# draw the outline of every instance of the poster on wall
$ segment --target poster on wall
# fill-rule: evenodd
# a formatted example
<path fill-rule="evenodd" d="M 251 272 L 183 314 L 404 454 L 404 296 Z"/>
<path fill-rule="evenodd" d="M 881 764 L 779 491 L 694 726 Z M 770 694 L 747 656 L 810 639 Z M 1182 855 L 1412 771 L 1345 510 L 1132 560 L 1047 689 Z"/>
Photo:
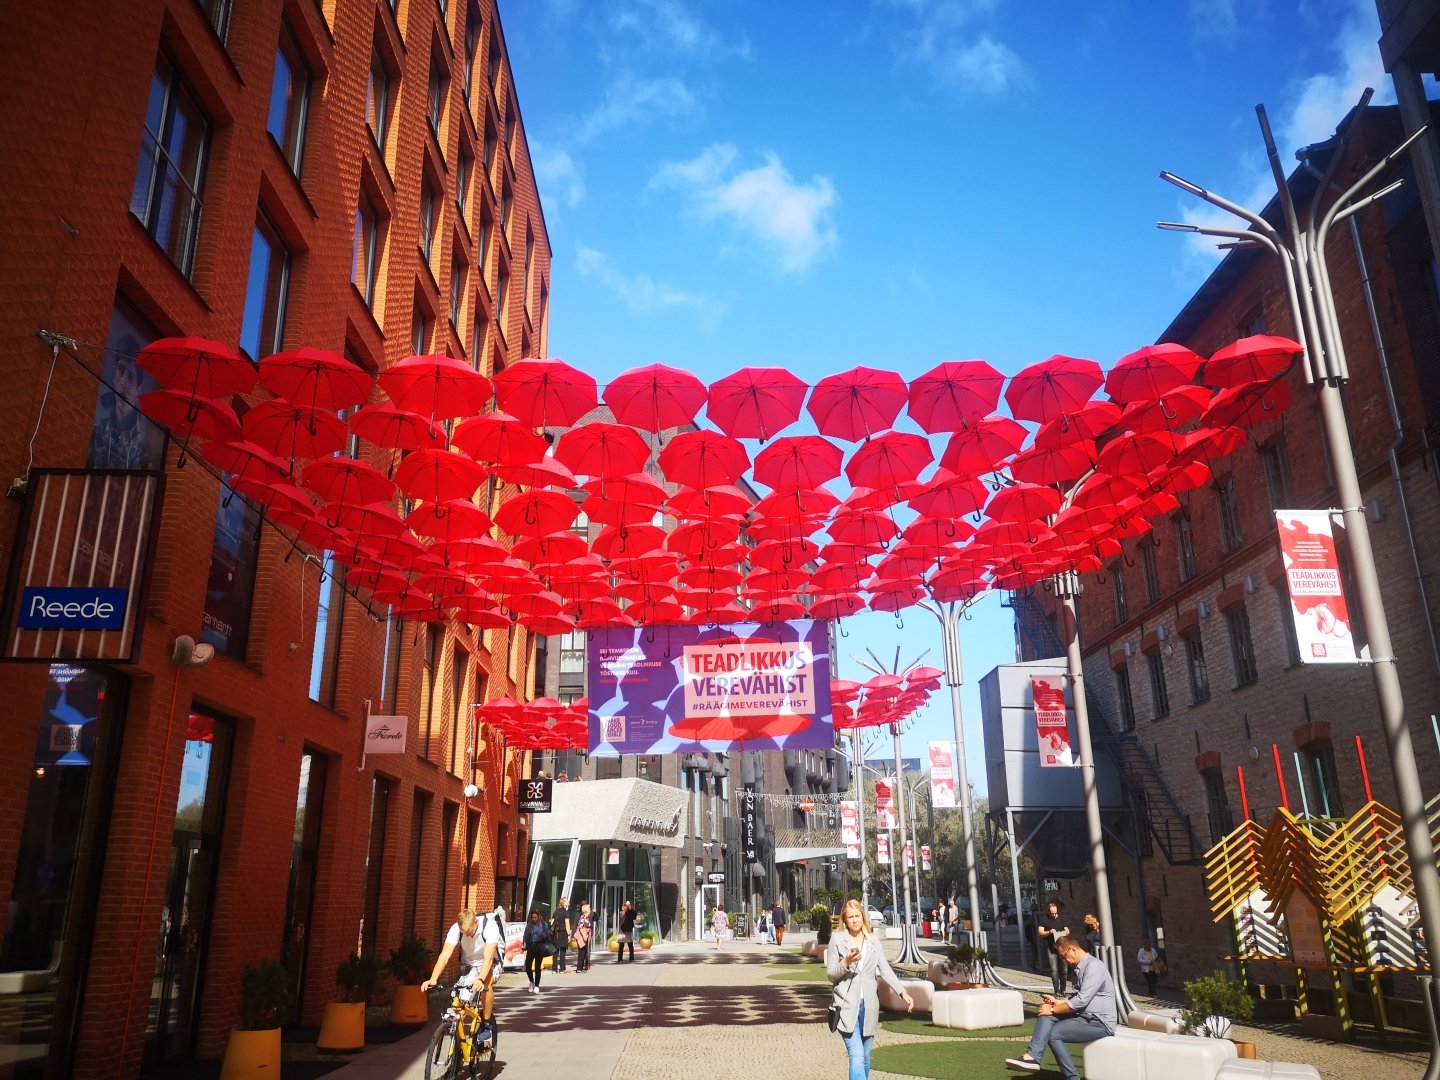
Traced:
<path fill-rule="evenodd" d="M 34 764 L 39 771 L 51 766 L 90 766 L 95 755 L 97 724 L 105 697 L 107 682 L 104 670 L 66 664 L 54 664 L 50 667 L 43 719 L 39 728 Z"/>
<path fill-rule="evenodd" d="M 897 827 L 894 804 L 893 791 L 893 778 L 875 779 L 875 798 L 877 829 L 884 831 L 893 830 Z"/>
<path fill-rule="evenodd" d="M 889 837 L 887 833 L 882 832 L 877 835 L 876 843 L 877 845 L 877 863 L 883 865 L 887 865 L 891 862 L 890 855 L 890 848 Z"/>
<path fill-rule="evenodd" d="M 954 747 L 952 743 L 931 741 L 928 745 L 931 773 L 931 805 L 935 808 L 953 808 L 957 805 L 955 775 Z"/>
<path fill-rule="evenodd" d="M 840 804 L 840 811 L 842 834 L 842 838 L 846 851 L 847 859 L 859 859 L 862 854 L 859 827 L 859 813 L 858 802 L 854 800 L 843 800 Z"/>
<path fill-rule="evenodd" d="M 1353 664 L 1359 662 L 1340 570 L 1333 520 L 1329 511 L 1276 510 L 1275 514 L 1292 619 L 1302 664 Z"/>
<path fill-rule="evenodd" d="M 1040 677 L 1031 677 L 1031 684 L 1039 751 L 1039 762 L 1042 767 L 1072 767 L 1076 764 L 1072 756 L 1069 733 L 1069 724 L 1063 687 L 1058 681 Z"/>
<path fill-rule="evenodd" d="M 808 619 L 770 624 L 744 623 L 722 626 L 670 626 L 595 629 L 588 634 L 589 754 L 604 755 L 756 750 L 829 749 L 835 744 L 831 710 L 828 624 Z"/>

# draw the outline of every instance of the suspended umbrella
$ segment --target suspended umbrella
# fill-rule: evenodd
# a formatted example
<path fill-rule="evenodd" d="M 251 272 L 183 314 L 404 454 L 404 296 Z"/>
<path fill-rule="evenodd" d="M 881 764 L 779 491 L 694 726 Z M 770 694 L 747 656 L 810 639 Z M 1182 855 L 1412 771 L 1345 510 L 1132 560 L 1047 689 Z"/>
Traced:
<path fill-rule="evenodd" d="M 451 500 L 446 502 L 420 504 L 405 517 L 405 523 L 416 535 L 446 542 L 474 537 L 485 534 L 491 526 L 490 518 L 473 503 L 463 500 Z"/>
<path fill-rule="evenodd" d="M 740 565 L 745 562 L 748 548 L 737 541 L 712 549 L 707 548 L 699 553 L 688 553 L 684 556 L 692 565 L 700 563 L 711 565 Z M 757 541 L 761 537 L 752 537 Z"/>
<path fill-rule="evenodd" d="M 897 372 L 858 366 L 847 371 L 822 378 L 811 391 L 806 408 L 814 420 L 821 435 L 854 442 L 890 428 L 907 402 L 908 390 L 904 381 Z"/>
<path fill-rule="evenodd" d="M 747 528 L 747 535 L 750 540 L 755 542 L 767 540 L 792 541 L 812 536 L 824 527 L 824 515 L 779 515 L 771 516 L 757 515 Z"/>
<path fill-rule="evenodd" d="M 608 597 L 597 597 L 593 599 L 578 601 L 567 604 L 565 611 L 574 619 L 579 627 L 588 629 L 604 626 L 621 626 L 633 622 L 624 613 L 616 601 Z"/>
<path fill-rule="evenodd" d="M 591 553 L 584 540 L 573 532 L 566 531 L 557 533 L 528 538 L 517 542 L 512 549 L 513 557 L 536 566 L 568 563 L 586 558 Z"/>
<path fill-rule="evenodd" d="M 505 560 L 508 556 L 507 550 L 489 536 L 475 536 L 431 544 L 430 551 L 446 565 L 458 567 L 473 573 L 486 571 L 492 566 Z"/>
<path fill-rule="evenodd" d="M 662 550 L 653 550 L 625 558 L 612 561 L 610 568 L 616 576 L 617 582 L 624 581 L 652 584 L 667 582 L 677 574 L 677 564 L 673 554 Z"/>
<path fill-rule="evenodd" d="M 750 562 L 754 566 L 774 571 L 797 567 L 812 561 L 818 557 L 819 547 L 808 539 L 800 538 L 792 541 L 780 540 L 767 540 L 759 542 L 750 552 Z"/>
<path fill-rule="evenodd" d="M 391 480 L 372 466 L 359 460 L 345 457 L 337 457 L 314 462 L 304 468 L 301 474 L 302 483 L 324 501 L 358 503 L 384 502 L 394 497 L 395 489 Z"/>
<path fill-rule="evenodd" d="M 1003 488 L 993 496 L 986 508 L 986 514 L 992 521 L 998 519 L 1024 523 L 1041 520 L 1058 512 L 1061 502 L 1060 494 L 1055 488 L 1041 485 L 1027 484 L 1017 484 Z"/>
<path fill-rule="evenodd" d="M 887 544 L 900 533 L 900 527 L 889 515 L 876 511 L 838 512 L 827 526 L 826 531 L 832 540 L 849 544 L 882 546 Z"/>
<path fill-rule="evenodd" d="M 512 621 L 500 610 L 487 600 L 467 596 L 461 598 L 452 611 L 453 618 L 477 629 L 497 629 L 508 628 Z"/>
<path fill-rule="evenodd" d="M 1140 481 L 1133 475 L 1114 476 L 1106 474 L 1096 473 L 1084 482 L 1071 499 L 1072 506 L 1085 506 L 1112 507 L 1137 493 L 1141 487 Z"/>
<path fill-rule="evenodd" d="M 532 537 L 559 532 L 570 527 L 581 512 L 579 504 L 566 493 L 546 489 L 536 489 L 511 496 L 499 507 L 494 516 L 495 523 L 514 537 Z"/>
<path fill-rule="evenodd" d="M 634 429 L 618 424 L 595 422 L 572 428 L 561 435 L 556 444 L 554 457 L 574 473 L 590 476 L 615 476 L 643 471 L 650 454 L 650 448 Z"/>
<path fill-rule="evenodd" d="M 484 483 L 486 473 L 483 467 L 466 457 L 444 449 L 428 449 L 408 453 L 396 468 L 393 477 L 394 482 L 411 500 L 440 503 L 458 499 L 469 500 Z"/>
<path fill-rule="evenodd" d="M 789 597 L 783 598 L 759 600 L 751 607 L 751 615 L 758 621 L 772 624 L 792 621 L 805 618 L 805 610 L 799 600 Z"/>
<path fill-rule="evenodd" d="M 638 626 L 667 625 L 679 625 L 685 622 L 685 612 L 678 602 L 672 599 L 663 598 L 653 601 L 642 601 L 634 603 L 625 610 L 625 614 Z"/>
<path fill-rule="evenodd" d="M 877 488 L 893 487 L 898 484 L 917 479 L 921 471 L 933 461 L 933 454 L 927 438 L 911 433 L 889 431 L 871 438 L 857 449 L 846 464 L 845 474 L 853 485 Z"/>
<path fill-rule="evenodd" d="M 1201 416 L 1201 424 L 1218 428 L 1230 425 L 1244 427 L 1276 418 L 1293 403 L 1293 394 L 1286 382 L 1252 383 L 1222 390 Z"/>
<path fill-rule="evenodd" d="M 348 532 L 330 527 L 318 511 L 299 508 L 283 510 L 274 507 L 268 512 L 272 522 L 294 533 L 293 541 L 317 551 L 329 550 L 336 551 L 353 548 L 354 538 Z"/>
<path fill-rule="evenodd" d="M 709 521 L 744 513 L 752 509 L 754 501 L 750 494 L 733 485 L 704 489 L 682 488 L 668 497 L 667 505 L 671 513 L 681 520 L 690 521 Z"/>
<path fill-rule="evenodd" d="M 273 510 L 282 515 L 314 515 L 315 508 L 313 501 L 308 493 L 291 483 L 285 482 L 275 483 L 268 480 L 251 477 L 235 477 L 229 482 L 232 490 L 243 495 L 255 505 L 269 512 Z"/>
<path fill-rule="evenodd" d="M 443 600 L 417 590 L 400 599 L 391 606 L 391 614 L 396 617 L 411 619 L 418 622 L 433 623 L 444 623 L 449 621 L 449 608 Z"/>
<path fill-rule="evenodd" d="M 372 374 L 338 353 L 309 346 L 303 346 L 296 349 L 272 354 L 261 359 L 258 368 L 259 384 L 279 398 L 315 409 L 341 410 L 364 404 L 369 398 L 374 382 Z"/>
<path fill-rule="evenodd" d="M 744 475 L 750 469 L 750 459 L 742 444 L 737 439 L 704 429 L 677 434 L 659 454 L 658 462 L 666 478 L 674 484 L 700 489 L 723 486 Z"/>
<path fill-rule="evenodd" d="M 1202 361 L 1201 357 L 1182 345 L 1171 343 L 1163 343 L 1144 347 L 1123 357 L 1114 364 L 1105 379 L 1105 390 L 1113 401 L 1125 405 L 1156 399 L 1170 391 L 1193 381 Z"/>
<path fill-rule="evenodd" d="M 821 598 L 811 603 L 808 613 L 810 618 L 818 620 L 834 620 L 851 616 L 865 609 L 866 605 L 858 596 L 847 594 L 839 594 Z"/>
<path fill-rule="evenodd" d="M 871 593 L 868 604 L 872 610 L 879 611 L 896 612 L 915 605 L 925 599 L 927 595 L 923 590 L 916 587 L 880 591 Z"/>
<path fill-rule="evenodd" d="M 747 597 L 775 597 L 792 594 L 803 590 L 809 581 L 809 574 L 797 567 L 776 570 L 756 570 L 751 572 L 746 579 L 744 588 Z"/>
<path fill-rule="evenodd" d="M 1149 432 L 1145 433 L 1121 435 L 1110 442 L 1100 450 L 1097 461 L 1097 471 L 1116 476 L 1148 473 L 1174 459 L 1184 442 L 1183 437 L 1169 432 Z"/>
<path fill-rule="evenodd" d="M 968 476 L 958 476 L 946 469 L 939 468 L 924 487 L 909 498 L 908 503 L 911 508 L 923 516 L 941 518 L 959 518 L 978 511 L 989 497 L 990 491 L 982 481 Z"/>
<path fill-rule="evenodd" d="M 657 364 L 630 369 L 620 374 L 605 388 L 602 397 L 619 423 L 656 433 L 666 429 L 694 423 L 707 399 L 707 389 L 693 373 Z"/>
<path fill-rule="evenodd" d="M 869 543 L 861 543 L 845 541 L 827 543 L 820 550 L 819 558 L 825 563 L 848 563 L 868 565 L 867 560 L 883 551 L 884 547 L 879 542 Z"/>
<path fill-rule="evenodd" d="M 733 438 L 754 438 L 764 441 L 780 432 L 799 417 L 807 386 L 789 371 L 779 368 L 757 367 L 742 369 L 717 381 L 709 388 L 707 414 L 711 422 Z"/>
<path fill-rule="evenodd" d="M 1285 373 L 1304 349 L 1294 340 L 1272 335 L 1255 335 L 1240 339 L 1216 351 L 1205 364 L 1202 381 L 1207 385 L 1223 389 L 1243 386 L 1250 383 L 1270 381 Z"/>
<path fill-rule="evenodd" d="M 405 450 L 419 450 L 445 447 L 445 435 L 440 427 L 429 420 L 391 404 L 373 404 L 362 407 L 350 415 L 348 422 L 351 431 L 378 447 Z"/>
<path fill-rule="evenodd" d="M 148 418 L 166 429 L 173 437 L 183 440 L 196 439 L 220 442 L 234 442 L 242 439 L 240 423 L 232 408 L 227 404 L 209 399 L 193 397 L 184 392 L 171 390 L 159 390 L 140 394 L 137 403 L 142 413 Z"/>
<path fill-rule="evenodd" d="M 1004 397 L 1014 418 L 1040 423 L 1076 411 L 1090 399 L 1104 380 L 1099 365 L 1092 360 L 1059 355 L 1054 355 L 1045 360 L 1030 365 L 1011 378 Z"/>
<path fill-rule="evenodd" d="M 277 484 L 286 481 L 290 475 L 287 463 L 264 447 L 243 440 L 230 443 L 205 443 L 200 454 L 205 460 L 228 475 L 226 480 L 231 483 L 241 480 L 267 484 Z"/>
<path fill-rule="evenodd" d="M 1216 461 L 1234 452 L 1246 443 L 1246 435 L 1242 428 L 1230 426 L 1217 428 L 1199 426 L 1186 434 L 1183 447 L 1177 457 L 1178 461 Z"/>
<path fill-rule="evenodd" d="M 876 488 L 864 486 L 853 487 L 836 513 L 877 510 L 889 512 L 893 507 L 906 501 L 924 490 L 924 484 L 917 480 Z"/>
<path fill-rule="evenodd" d="M 511 596 L 504 605 L 518 617 L 549 616 L 559 614 L 565 603 L 563 598 L 551 591 L 543 591 L 534 594 Z"/>
<path fill-rule="evenodd" d="M 984 360 L 945 361 L 912 381 L 909 392 L 909 416 L 927 433 L 960 432 L 993 412 L 997 406 L 1004 379 L 1003 375 Z"/>
<path fill-rule="evenodd" d="M 1032 445 L 1045 448 L 1060 447 L 1082 440 L 1095 440 L 1108 433 L 1121 421 L 1122 408 L 1114 402 L 1099 400 L 1089 402 L 1079 409 L 1047 421 L 1037 429 Z"/>
<path fill-rule="evenodd" d="M 193 398 L 218 399 L 251 392 L 255 387 L 257 376 L 255 364 L 219 342 L 192 336 L 160 339 L 144 347 L 136 359 L 137 366 L 155 377 L 162 388 L 182 392 Z"/>
<path fill-rule="evenodd" d="M 347 436 L 345 425 L 334 413 L 321 412 L 306 406 L 293 404 L 283 399 L 270 399 L 251 408 L 242 419 L 242 431 L 247 440 L 271 450 L 276 456 L 289 460 L 291 471 L 296 458 L 310 459 L 331 456 L 344 448 Z"/>
<path fill-rule="evenodd" d="M 688 588 L 715 591 L 738 588 L 744 579 L 736 568 L 728 566 L 723 567 L 703 565 L 690 568 L 680 572 L 677 579 L 680 584 Z"/>
<path fill-rule="evenodd" d="M 625 526 L 610 526 L 603 529 L 597 535 L 591 545 L 591 550 L 597 555 L 606 559 L 622 558 L 653 550 L 664 545 L 668 537 L 663 529 L 649 524 L 637 524 Z"/>
<path fill-rule="evenodd" d="M 805 435 L 781 437 L 765 447 L 756 454 L 753 472 L 754 479 L 777 491 L 791 491 L 825 484 L 839 476 L 844 455 L 839 447 L 819 436 Z"/>
<path fill-rule="evenodd" d="M 1203 487 L 1212 477 L 1211 467 L 1204 461 L 1194 460 L 1183 463 L 1173 463 L 1151 473 L 1148 479 L 1150 489 L 1157 492 L 1164 491 L 1176 495 Z"/>
<path fill-rule="evenodd" d="M 908 524 L 903 533 L 904 543 L 935 545 L 943 547 L 964 542 L 974 534 L 974 528 L 964 521 L 956 518 L 946 518 L 920 517 Z"/>
<path fill-rule="evenodd" d="M 453 603 L 472 592 L 473 588 L 465 576 L 441 567 L 421 573 L 411 584 L 412 588 L 433 596 L 438 600 Z"/>
<path fill-rule="evenodd" d="M 1153 399 L 1138 401 L 1125 407 L 1119 425 L 1135 433 L 1150 431 L 1173 431 L 1197 419 L 1211 400 L 1212 392 L 1207 386 L 1184 385 L 1176 388 Z"/>
<path fill-rule="evenodd" d="M 445 355 L 411 355 L 380 372 L 377 379 L 395 408 L 435 421 L 475 415 L 488 407 L 491 394 L 490 384 L 486 377 L 463 361 Z"/>
<path fill-rule="evenodd" d="M 547 456 L 535 462 L 519 464 L 498 464 L 492 467 L 493 476 L 505 483 L 535 488 L 546 487 L 555 487 L 568 490 L 577 487 L 579 482 L 573 473 L 555 458 Z"/>
<path fill-rule="evenodd" d="M 351 531 L 360 539 L 360 545 L 367 545 L 374 539 L 407 535 L 405 523 L 390 505 L 383 503 L 355 504 L 351 503 L 340 503 L 330 506 L 331 525 Z"/>
<path fill-rule="evenodd" d="M 710 556 L 719 549 L 735 543 L 739 537 L 742 520 L 738 515 L 728 516 L 718 516 L 710 520 L 681 524 L 668 534 L 658 529 L 654 530 L 662 535 L 660 541 L 668 549 L 680 556 L 696 561 L 710 561 Z"/>
<path fill-rule="evenodd" d="M 973 541 L 978 545 L 986 545 L 997 548 L 1032 547 L 1052 535 L 1049 529 L 1034 521 L 1023 522 L 1003 519 L 988 519 L 977 530 Z"/>
<path fill-rule="evenodd" d="M 455 427 L 452 437 L 453 446 L 482 463 L 511 465 L 536 463 L 546 456 L 548 444 L 521 421 L 506 413 L 497 411 L 483 414 L 464 421 Z"/>
<path fill-rule="evenodd" d="M 1034 447 L 1015 456 L 1010 462 L 1010 473 L 1013 478 L 1024 483 L 1052 485 L 1066 485 L 1083 476 L 1095 466 L 1096 454 L 1094 443 L 1089 440 L 1081 440 L 1067 445 L 1052 447 Z"/>
<path fill-rule="evenodd" d="M 498 407 L 533 428 L 571 425 L 598 406 L 597 385 L 593 378 L 556 358 L 525 358 L 495 374 L 494 381 Z"/>
<path fill-rule="evenodd" d="M 806 518 L 827 515 L 839 505 L 839 499 L 825 487 L 815 488 L 792 492 L 777 492 L 763 498 L 754 507 L 755 519 L 767 518 L 779 521 L 798 521 Z"/>
<path fill-rule="evenodd" d="M 954 475 L 966 478 L 997 470 L 998 463 L 1018 451 L 1027 437 L 1027 430 L 1010 418 L 992 416 L 974 422 L 953 437 L 941 453 L 940 466 Z"/>

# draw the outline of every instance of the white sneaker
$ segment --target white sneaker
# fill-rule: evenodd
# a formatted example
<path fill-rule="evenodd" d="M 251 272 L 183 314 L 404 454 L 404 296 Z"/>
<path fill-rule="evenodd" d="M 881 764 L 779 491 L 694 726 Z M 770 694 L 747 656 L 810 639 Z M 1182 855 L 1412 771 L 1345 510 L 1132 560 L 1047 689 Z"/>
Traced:
<path fill-rule="evenodd" d="M 1007 1068 L 1013 1071 L 1028 1072 L 1038 1072 L 1040 1068 L 1040 1064 L 1032 1059 L 1027 1054 L 1018 1058 L 1009 1058 L 1005 1059 L 1005 1064 Z"/>

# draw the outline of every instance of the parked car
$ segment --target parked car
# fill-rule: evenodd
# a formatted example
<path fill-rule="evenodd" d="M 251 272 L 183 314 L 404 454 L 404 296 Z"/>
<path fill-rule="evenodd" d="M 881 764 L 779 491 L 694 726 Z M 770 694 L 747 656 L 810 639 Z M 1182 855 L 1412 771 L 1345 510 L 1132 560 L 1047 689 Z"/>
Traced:
<path fill-rule="evenodd" d="M 885 914 L 879 910 L 872 907 L 867 910 L 867 917 L 872 926 L 884 926 L 886 922 Z"/>

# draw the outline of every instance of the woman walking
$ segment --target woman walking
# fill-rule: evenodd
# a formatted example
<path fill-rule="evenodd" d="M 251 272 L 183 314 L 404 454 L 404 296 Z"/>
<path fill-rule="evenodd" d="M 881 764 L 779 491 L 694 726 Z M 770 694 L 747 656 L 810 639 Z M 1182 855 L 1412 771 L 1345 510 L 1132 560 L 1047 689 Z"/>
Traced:
<path fill-rule="evenodd" d="M 580 973 L 588 972 L 590 968 L 590 945 L 593 934 L 593 924 L 590 905 L 587 900 L 580 903 L 580 913 L 573 936 L 576 944 L 577 952 L 577 961 L 576 970 Z"/>
<path fill-rule="evenodd" d="M 866 1080 L 870 1072 L 870 1057 L 879 1016 L 878 981 L 881 977 L 906 1003 L 908 1011 L 913 1010 L 914 1002 L 899 981 L 884 954 L 882 944 L 876 940 L 864 909 L 857 900 L 851 899 L 844 904 L 841 915 L 843 929 L 832 936 L 826 954 L 826 973 L 832 984 L 832 1008 L 839 1010 L 837 1029 L 844 1040 L 849 1058 L 849 1080 Z"/>
<path fill-rule="evenodd" d="M 721 949 L 729 929 L 728 917 L 725 912 L 723 903 L 718 903 L 712 917 L 711 924 L 715 939 L 717 949 Z"/>
<path fill-rule="evenodd" d="M 543 961 L 552 951 L 549 929 L 542 919 L 538 909 L 532 909 L 529 915 L 529 919 L 522 936 L 522 943 L 525 953 L 525 972 L 530 984 L 528 993 L 539 994 Z"/>

